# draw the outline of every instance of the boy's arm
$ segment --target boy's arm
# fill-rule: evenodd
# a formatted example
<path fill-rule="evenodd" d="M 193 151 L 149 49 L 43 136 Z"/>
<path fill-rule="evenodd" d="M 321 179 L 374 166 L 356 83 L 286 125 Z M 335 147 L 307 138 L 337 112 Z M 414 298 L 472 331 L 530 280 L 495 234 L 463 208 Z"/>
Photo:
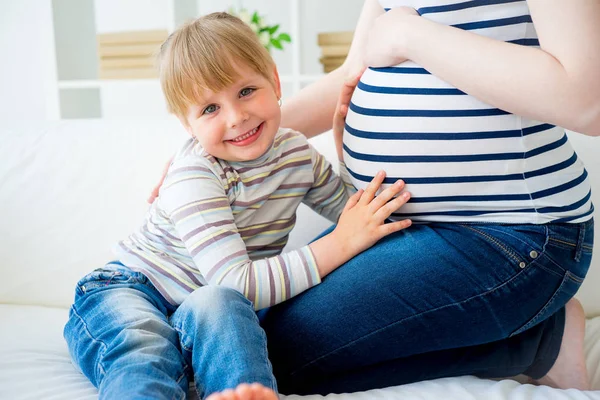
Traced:
<path fill-rule="evenodd" d="M 317 151 L 309 144 L 311 154 L 313 173 L 313 182 L 312 186 L 306 194 L 303 200 L 304 203 L 316 212 L 333 222 L 337 221 L 348 200 L 348 193 L 344 183 L 340 177 L 333 170 L 331 165 L 322 154 Z"/>
<path fill-rule="evenodd" d="M 321 282 L 320 274 L 316 262 L 310 249 L 306 247 L 277 256 L 254 261 L 250 260 L 243 236 L 246 229 L 240 232 L 235 224 L 233 212 L 221 181 L 207 165 L 186 163 L 182 165 L 176 162 L 169 172 L 158 197 L 159 207 L 173 223 L 178 234 L 199 271 L 210 284 L 222 285 L 235 289 L 252 301 L 256 310 L 274 305 L 290 298 Z"/>
<path fill-rule="evenodd" d="M 378 19 L 371 32 L 366 61 L 373 66 L 389 66 L 407 58 L 422 66 L 433 74 L 461 90 L 489 104 L 506 111 L 540 121 L 548 122 L 562 127 L 593 136 L 600 135 L 600 56 L 600 0 L 527 0 L 531 16 L 537 32 L 541 48 L 530 47 L 500 41 L 457 28 L 440 24 L 410 13 L 403 7 L 393 9 Z"/>
<path fill-rule="evenodd" d="M 323 277 L 360 252 L 369 247 L 386 235 L 410 226 L 410 220 L 384 224 L 385 220 L 408 200 L 409 196 L 394 197 L 403 189 L 403 184 L 393 184 L 378 196 L 374 196 L 384 178 L 384 173 L 379 174 L 368 187 L 364 196 L 359 192 L 348 201 L 336 228 L 333 232 L 303 248 L 276 256 L 254 261 L 250 260 L 243 237 L 249 226 L 240 232 L 236 226 L 230 203 L 222 184 L 212 170 L 206 165 L 191 164 L 179 165 L 175 163 L 168 174 L 158 199 L 159 207 L 171 221 L 199 271 L 209 283 L 226 286 L 237 290 L 253 302 L 257 310 L 277 304 L 290 298 L 319 283 Z"/>

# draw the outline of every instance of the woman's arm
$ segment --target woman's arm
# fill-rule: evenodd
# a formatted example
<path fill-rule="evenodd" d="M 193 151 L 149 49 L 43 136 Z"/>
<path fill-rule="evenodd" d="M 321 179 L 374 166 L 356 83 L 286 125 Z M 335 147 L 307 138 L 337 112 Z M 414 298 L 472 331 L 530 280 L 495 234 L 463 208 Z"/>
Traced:
<path fill-rule="evenodd" d="M 375 20 L 385 12 L 376 0 L 365 0 L 357 25 L 349 53 L 343 65 L 302 90 L 284 103 L 282 107 L 282 118 L 281 125 L 301 132 L 309 138 L 331 129 L 334 111 L 342 85 L 345 79 L 356 74 L 363 69 L 363 56 L 369 32 Z"/>
<path fill-rule="evenodd" d="M 600 135 L 600 37 L 600 0 L 528 0 L 531 15 L 539 37 L 541 49 L 511 44 L 488 38 L 463 30 L 443 25 L 394 9 L 378 19 L 371 36 L 366 61 L 371 63 L 375 60 L 381 62 L 385 50 L 376 38 L 388 37 L 388 52 L 398 57 L 411 59 L 441 79 L 489 104 L 504 110 L 536 120 L 552 123 L 575 131 L 594 136 Z M 387 60 L 391 66 L 395 60 Z M 372 48 L 379 45 L 380 49 Z"/>

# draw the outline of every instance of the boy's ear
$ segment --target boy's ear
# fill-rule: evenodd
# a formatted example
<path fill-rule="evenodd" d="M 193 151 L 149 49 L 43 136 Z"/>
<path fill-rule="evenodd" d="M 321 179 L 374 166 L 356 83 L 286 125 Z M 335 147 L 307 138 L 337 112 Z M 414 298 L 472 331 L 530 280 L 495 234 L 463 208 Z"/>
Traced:
<path fill-rule="evenodd" d="M 274 66 L 274 77 L 275 91 L 278 99 L 280 99 L 282 95 L 281 89 L 281 85 L 279 76 L 278 71 L 276 66 Z"/>

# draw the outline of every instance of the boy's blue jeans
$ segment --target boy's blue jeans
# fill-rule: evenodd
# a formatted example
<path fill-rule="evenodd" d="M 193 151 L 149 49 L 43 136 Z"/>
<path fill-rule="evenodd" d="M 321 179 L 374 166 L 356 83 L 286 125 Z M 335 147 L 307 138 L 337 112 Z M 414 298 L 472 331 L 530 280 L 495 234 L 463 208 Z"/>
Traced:
<path fill-rule="evenodd" d="M 267 355 L 266 338 L 250 301 L 236 291 L 218 286 L 207 286 L 197 289 L 178 307 L 171 306 L 159 293 L 143 274 L 132 271 L 117 263 L 111 263 L 83 278 L 77 285 L 75 299 L 64 333 L 72 359 L 99 390 L 100 399 L 185 399 L 188 391 L 189 378 L 193 375 L 199 396 L 203 398 L 211 393 L 234 387 L 241 383 L 258 382 L 277 391 L 276 384 Z"/>
<path fill-rule="evenodd" d="M 591 263 L 594 229 L 592 220 L 581 224 L 514 225 L 439 223 L 413 226 L 404 231 L 388 236 L 326 277 L 321 284 L 283 303 L 258 313 L 268 338 L 269 354 L 281 392 L 302 394 L 358 391 L 436 378 L 463 375 L 477 375 L 483 377 L 507 377 L 523 373 L 535 378 L 544 376 L 556 360 L 560 347 L 564 325 L 564 306 L 579 288 Z"/>

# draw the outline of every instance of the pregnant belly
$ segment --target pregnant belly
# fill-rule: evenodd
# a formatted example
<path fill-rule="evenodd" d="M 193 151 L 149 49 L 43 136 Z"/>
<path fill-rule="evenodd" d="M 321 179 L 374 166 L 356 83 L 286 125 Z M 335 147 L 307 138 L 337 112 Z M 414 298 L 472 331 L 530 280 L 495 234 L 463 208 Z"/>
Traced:
<path fill-rule="evenodd" d="M 444 220 L 443 213 L 493 214 L 532 208 L 529 196 L 531 188 L 524 177 L 525 172 L 548 166 L 548 157 L 558 160 L 566 160 L 574 154 L 562 129 L 535 121 L 527 120 L 491 106 L 456 89 L 414 64 L 404 63 L 397 67 L 381 69 L 367 69 L 353 95 L 344 133 L 344 159 L 356 188 L 364 188 L 379 169 L 387 172 L 386 184 L 391 184 L 397 179 L 404 179 L 414 199 L 401 210 L 409 214 L 428 215 L 437 214 L 432 220 Z M 551 146 L 552 154 L 529 158 L 524 155 Z M 508 193 L 518 200 L 508 203 L 501 198 Z"/>

